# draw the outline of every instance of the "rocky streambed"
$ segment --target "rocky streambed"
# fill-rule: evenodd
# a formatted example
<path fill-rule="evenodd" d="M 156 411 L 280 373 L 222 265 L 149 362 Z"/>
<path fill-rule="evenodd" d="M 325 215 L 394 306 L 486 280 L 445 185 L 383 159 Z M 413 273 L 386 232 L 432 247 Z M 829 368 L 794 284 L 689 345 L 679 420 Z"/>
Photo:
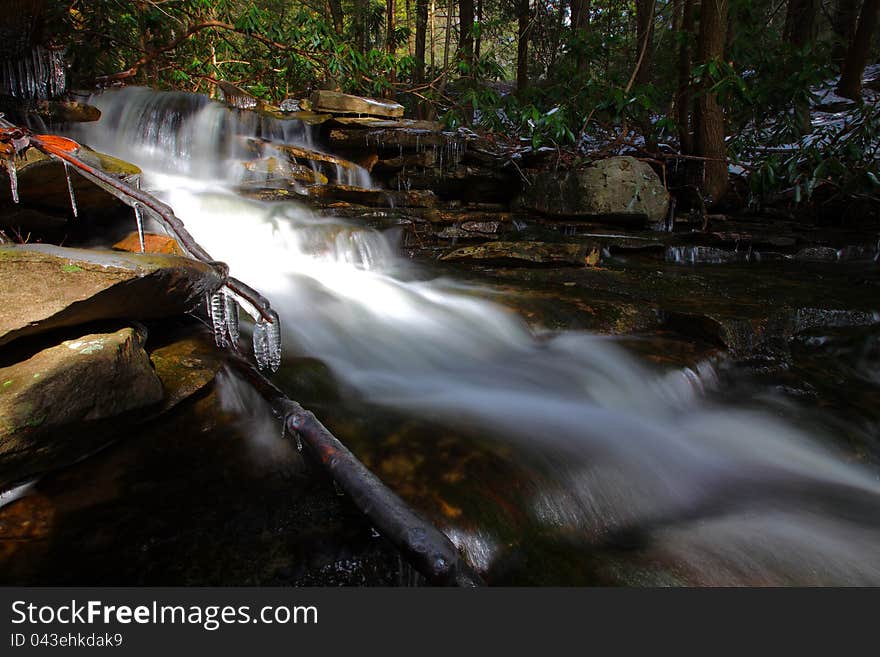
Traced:
<path fill-rule="evenodd" d="M 173 238 L 147 234 L 141 251 L 130 210 L 108 193 L 74 177 L 75 221 L 63 166 L 31 154 L 19 167 L 21 203 L 0 202 L 0 220 L 8 242 L 0 248 L 0 575 L 5 584 L 414 584 L 420 577 L 325 475 L 286 438 L 257 394 L 229 371 L 230 354 L 215 347 L 203 303 L 222 283 L 215 268 L 183 256 Z M 546 152 L 505 151 L 465 133 L 444 133 L 438 125 L 392 117 L 360 117 L 338 98 L 317 99 L 308 116 L 262 107 L 226 111 L 313 126 L 311 148 L 254 138 L 238 142 L 244 155 L 238 194 L 282 205 L 291 199 L 311 207 L 315 216 L 348 221 L 347 231 L 373 229 L 387 235 L 416 266 L 400 275 L 414 282 L 436 278 L 462 298 L 490 299 L 528 327 L 538 343 L 581 330 L 609 337 L 654 375 L 671 377 L 715 405 L 737 404 L 823 431 L 824 440 L 851 462 L 879 466 L 880 314 L 876 227 L 854 224 L 831 226 L 749 216 L 700 215 L 671 204 L 660 173 L 632 157 L 612 158 L 564 175 L 546 171 Z M 869 581 L 835 571 L 762 566 L 749 570 L 692 546 L 695 534 L 634 551 L 602 545 L 607 520 L 583 517 L 583 503 L 566 505 L 553 457 L 443 418 L 403 412 L 358 392 L 329 362 L 295 351 L 288 353 L 274 381 L 291 397 L 305 404 L 385 482 L 446 533 L 490 584 L 759 584 Z M 95 153 L 91 161 L 114 175 L 136 180 L 138 167 Z M 372 174 L 372 187 L 356 184 L 365 170 Z"/>

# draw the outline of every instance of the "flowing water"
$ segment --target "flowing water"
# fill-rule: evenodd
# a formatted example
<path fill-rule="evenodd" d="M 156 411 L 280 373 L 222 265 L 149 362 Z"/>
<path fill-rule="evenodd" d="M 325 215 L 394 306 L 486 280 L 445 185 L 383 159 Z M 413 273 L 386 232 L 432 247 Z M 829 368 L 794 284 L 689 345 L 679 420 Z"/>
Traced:
<path fill-rule="evenodd" d="M 435 277 L 399 256 L 393 239 L 370 228 L 331 217 L 319 217 L 297 203 L 262 203 L 235 194 L 247 136 L 314 147 L 307 128 L 297 123 L 261 120 L 191 96 L 128 89 L 94 98 L 105 118 L 76 136 L 91 146 L 140 165 L 145 170 L 144 185 L 168 202 L 207 252 L 229 264 L 231 273 L 267 295 L 281 316 L 286 357 L 278 380 L 290 379 L 304 358 L 317 359 L 329 369 L 344 397 L 377 414 L 365 423 L 362 435 L 383 440 L 382 412 L 443 428 L 520 462 L 489 483 L 454 475 L 443 461 L 449 442 L 425 445 L 432 435 L 427 429 L 418 448 L 448 489 L 483 498 L 437 520 L 477 566 L 489 573 L 511 539 L 511 527 L 478 517 L 472 510 L 513 505 L 518 524 L 532 536 L 554 537 L 550 555 L 530 562 L 528 581 L 556 581 L 551 575 L 533 570 L 556 559 L 570 563 L 608 553 L 613 564 L 625 562 L 632 527 L 650 535 L 650 559 L 677 574 L 673 581 L 709 583 L 880 583 L 880 472 L 835 453 L 824 441 L 766 412 L 714 401 L 710 393 L 720 384 L 711 363 L 657 373 L 609 338 L 582 332 L 536 333 L 513 313 L 482 298 L 471 284 Z M 508 478 L 522 474 L 532 464 L 536 473 L 527 485 Z M 403 459 L 413 447 L 399 440 L 394 445 Z M 357 450 L 369 460 L 370 448 L 362 437 Z"/>

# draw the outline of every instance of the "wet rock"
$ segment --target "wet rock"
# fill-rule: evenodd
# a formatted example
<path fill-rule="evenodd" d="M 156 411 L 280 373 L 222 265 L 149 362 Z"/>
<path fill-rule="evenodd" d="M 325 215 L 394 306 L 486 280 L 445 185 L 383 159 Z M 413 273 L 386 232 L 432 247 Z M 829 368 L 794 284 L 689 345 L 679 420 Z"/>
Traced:
<path fill-rule="evenodd" d="M 181 256 L 185 256 L 185 254 L 175 239 L 167 235 L 151 233 L 144 233 L 144 253 L 167 254 Z M 122 240 L 113 245 L 112 249 L 129 252 L 136 253 L 141 253 L 140 242 L 140 237 L 136 231 L 132 231 Z"/>
<path fill-rule="evenodd" d="M 69 123 L 90 122 L 100 120 L 101 113 L 99 109 L 89 104 L 73 101 L 38 101 L 35 106 L 33 111 L 40 116 L 47 122 L 60 123 Z"/>
<path fill-rule="evenodd" d="M 400 119 L 394 120 L 371 117 L 336 117 L 331 121 L 334 126 L 352 127 L 364 129 L 383 129 L 410 130 L 432 132 L 438 133 L 442 131 L 442 127 L 440 123 L 434 121 L 430 121 L 407 119 Z"/>
<path fill-rule="evenodd" d="M 114 417 L 158 403 L 163 397 L 162 385 L 152 368 L 143 346 L 143 337 L 130 327 L 108 334 L 86 334 L 38 352 L 26 360 L 0 369 L 0 487 L 87 455 L 104 441 L 99 431 L 92 440 L 81 424 Z"/>
<path fill-rule="evenodd" d="M 215 348 L 213 337 L 204 331 L 190 333 L 161 346 L 154 348 L 150 351 L 150 359 L 154 365 L 156 374 L 161 381 L 165 392 L 160 411 L 168 410 L 212 383 L 223 366 L 223 352 Z"/>
<path fill-rule="evenodd" d="M 809 247 L 799 250 L 794 256 L 796 260 L 822 262 L 836 262 L 839 258 L 838 250 L 830 247 Z"/>
<path fill-rule="evenodd" d="M 259 183 L 267 186 L 286 185 L 293 181 L 308 184 L 325 184 L 329 181 L 326 176 L 308 166 L 289 161 L 283 161 L 275 157 L 269 157 L 241 162 L 244 171 L 243 176 L 243 182 L 247 184 Z"/>
<path fill-rule="evenodd" d="M 404 107 L 398 103 L 351 95 L 333 91 L 319 90 L 314 92 L 310 98 L 311 103 L 314 109 L 319 112 L 325 112 L 349 114 L 362 114 L 393 118 L 403 117 Z"/>
<path fill-rule="evenodd" d="M 0 275 L 4 283 L 0 288 L 0 346 L 21 337 L 96 320 L 119 318 L 144 319 L 177 315 L 189 311 L 209 293 L 215 291 L 223 282 L 221 275 L 207 264 L 187 258 L 162 254 L 133 254 L 121 252 L 63 248 L 49 245 L 0 246 Z"/>
<path fill-rule="evenodd" d="M 589 244 L 527 242 L 491 242 L 484 244 L 460 248 L 441 257 L 445 261 L 474 261 L 512 263 L 522 265 L 554 265 L 595 266 L 599 260 L 599 248 Z"/>
<path fill-rule="evenodd" d="M 71 201 L 64 167 L 61 162 L 46 155 L 34 148 L 29 148 L 21 158 L 15 159 L 19 185 L 20 204 L 15 204 L 12 199 L 5 168 L 0 168 L 0 216 L 4 216 L 10 211 L 14 212 L 25 209 L 66 217 L 71 214 Z M 80 216 L 95 214 L 107 214 L 123 207 L 122 203 L 98 186 L 82 177 L 71 168 L 70 176 Z M 137 184 L 141 171 L 136 166 L 113 157 L 82 147 L 76 154 L 85 162 L 133 185 Z M 2 224 L 10 225 L 6 218 Z M 29 224 L 20 224 L 27 229 Z"/>
<path fill-rule="evenodd" d="M 223 101 L 229 106 L 238 109 L 256 109 L 260 102 L 253 96 L 239 87 L 228 82 L 224 81 L 219 81 L 217 85 L 221 92 L 223 97 Z"/>
<path fill-rule="evenodd" d="M 330 130 L 329 137 L 330 144 L 335 148 L 344 149 L 353 149 L 369 147 L 374 147 L 381 150 L 391 150 L 396 151 L 402 150 L 418 152 L 426 148 L 444 147 L 451 141 L 445 134 L 426 130 L 404 129 L 378 129 L 374 130 L 352 129 L 337 129 Z"/>
<path fill-rule="evenodd" d="M 390 190 L 375 190 L 343 185 L 324 185 L 309 188 L 308 193 L 312 198 L 337 200 L 369 206 L 380 207 L 403 207 L 430 208 L 437 205 L 437 197 L 429 190 L 394 191 Z"/>
<path fill-rule="evenodd" d="M 794 312 L 793 323 L 793 332 L 798 333 L 817 328 L 841 328 L 848 327 L 869 326 L 880 324 L 880 311 L 866 311 L 842 309 L 802 308 Z"/>
<path fill-rule="evenodd" d="M 456 199 L 467 202 L 499 202 L 508 203 L 522 188 L 522 179 L 514 168 L 500 168 L 492 166 L 456 163 L 454 154 L 450 162 L 450 154 L 443 154 L 444 149 L 439 149 L 436 166 L 404 170 L 395 175 L 389 182 L 389 187 L 405 189 L 431 189 L 442 199 Z"/>
<path fill-rule="evenodd" d="M 601 160 L 586 168 L 568 171 L 562 174 L 551 171 L 540 172 L 534 176 L 532 183 L 525 191 L 522 201 L 526 208 L 549 215 L 579 217 L 601 217 L 656 222 L 665 218 L 668 211 L 669 195 L 658 176 L 649 165 L 632 157 L 624 156 Z"/>

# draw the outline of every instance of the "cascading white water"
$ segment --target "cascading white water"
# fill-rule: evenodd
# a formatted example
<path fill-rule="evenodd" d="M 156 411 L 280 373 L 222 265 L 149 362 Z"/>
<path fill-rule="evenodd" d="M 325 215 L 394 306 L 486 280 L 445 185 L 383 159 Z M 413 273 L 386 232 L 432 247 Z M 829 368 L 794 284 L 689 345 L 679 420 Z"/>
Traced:
<path fill-rule="evenodd" d="M 319 358 L 370 401 L 472 428 L 542 453 L 556 465 L 556 485 L 535 495 L 530 512 L 537 523 L 594 533 L 639 520 L 696 514 L 687 532 L 677 525 L 660 530 L 665 552 L 712 581 L 741 581 L 744 572 L 764 574 L 770 580 L 809 583 L 880 583 L 880 530 L 862 517 L 880 511 L 879 473 L 844 461 L 820 446 L 814 439 L 770 416 L 736 408 L 710 406 L 700 389 L 711 384 L 711 369 L 654 374 L 605 338 L 584 333 L 535 336 L 520 319 L 449 280 L 411 281 L 400 275 L 408 265 L 396 256 L 394 247 L 378 232 L 332 218 L 319 218 L 294 203 L 267 204 L 243 198 L 224 188 L 228 178 L 191 174 L 197 157 L 187 148 L 172 148 L 175 175 L 167 175 L 166 159 L 150 150 L 164 141 L 213 148 L 204 134 L 187 133 L 198 125 L 149 115 L 147 135 L 132 116 L 115 124 L 113 117 L 131 111 L 116 107 L 119 96 L 100 100 L 106 117 L 85 135 L 92 145 L 144 166 L 146 185 L 162 195 L 205 249 L 231 266 L 231 273 L 265 293 L 281 315 L 286 351 Z M 752 495 L 766 490 L 760 503 L 701 518 L 699 509 L 704 500 Z M 865 514 L 844 518 L 809 492 L 829 491 Z M 226 157 L 224 141 L 214 132 L 214 160 Z M 803 506 L 787 494 L 793 490 L 805 492 Z M 483 546 L 495 540 L 484 535 Z"/>

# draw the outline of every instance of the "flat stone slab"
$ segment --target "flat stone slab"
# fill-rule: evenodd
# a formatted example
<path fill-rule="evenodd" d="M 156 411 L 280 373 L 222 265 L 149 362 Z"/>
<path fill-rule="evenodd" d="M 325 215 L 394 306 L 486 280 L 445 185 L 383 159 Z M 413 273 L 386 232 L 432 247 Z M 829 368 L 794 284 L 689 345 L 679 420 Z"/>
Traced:
<path fill-rule="evenodd" d="M 320 112 L 373 115 L 383 117 L 395 118 L 402 117 L 404 113 L 403 106 L 395 102 L 351 95 L 333 91 L 319 90 L 312 93 L 310 100 L 314 110 Z"/>
<path fill-rule="evenodd" d="M 509 262 L 527 265 L 558 265 L 593 266 L 597 264 L 600 256 L 598 246 L 587 244 L 564 243 L 518 242 L 505 242 L 498 241 L 460 248 L 441 257 L 445 261 L 464 261 Z"/>
<path fill-rule="evenodd" d="M 138 254 L 122 252 L 64 248 L 50 245 L 0 245 L 0 346 L 21 337 L 92 321 L 111 319 L 150 319 L 182 314 L 189 311 L 208 294 L 219 288 L 224 279 L 211 266 L 196 260 L 168 254 Z"/>

